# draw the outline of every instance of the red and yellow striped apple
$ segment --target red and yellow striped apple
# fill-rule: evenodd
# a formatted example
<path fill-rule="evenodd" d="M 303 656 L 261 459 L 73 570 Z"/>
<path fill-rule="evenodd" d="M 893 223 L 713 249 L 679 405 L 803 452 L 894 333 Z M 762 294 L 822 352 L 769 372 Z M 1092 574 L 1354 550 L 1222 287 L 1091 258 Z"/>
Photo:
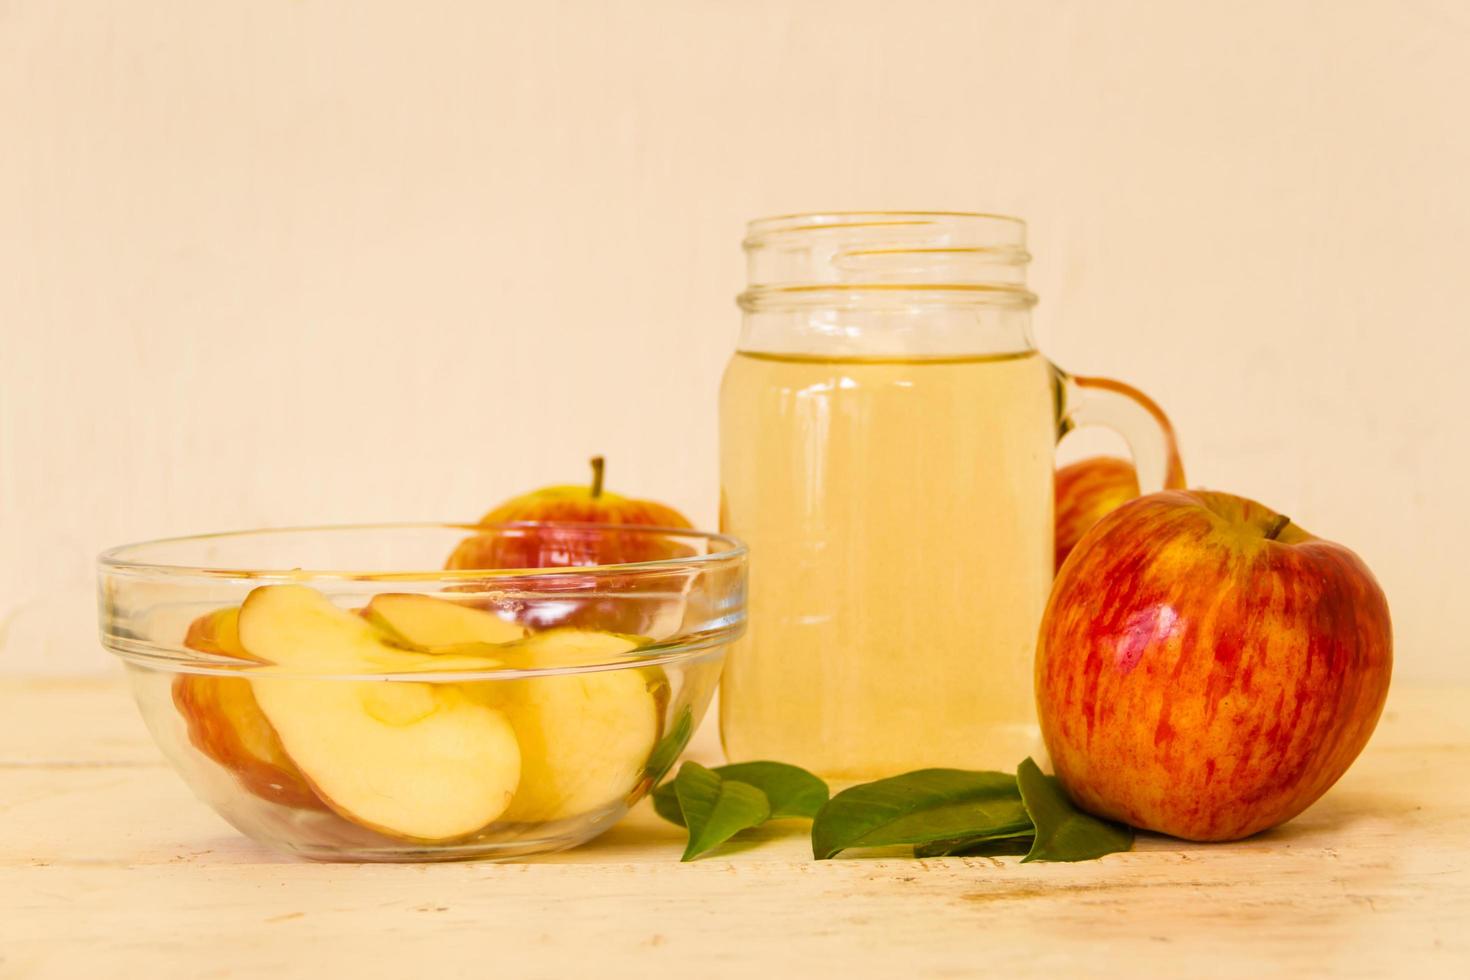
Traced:
<path fill-rule="evenodd" d="M 1063 562 L 1084 534 L 1101 518 L 1123 504 L 1139 496 L 1139 487 L 1135 469 L 1129 461 L 1113 457 L 1092 457 L 1058 468 L 1054 487 L 1055 505 L 1055 568 L 1059 570 Z"/>
<path fill-rule="evenodd" d="M 591 459 L 593 478 L 590 485 L 551 486 L 516 497 L 487 512 L 478 523 L 485 525 L 513 522 L 543 522 L 535 527 L 487 531 L 461 541 L 445 564 L 447 569 L 513 569 L 601 565 L 655 560 L 693 554 L 685 545 L 644 533 L 619 534 L 575 526 L 586 523 L 689 529 L 693 525 L 675 509 L 659 503 L 622 496 L 603 490 L 604 460 L 601 456 Z"/>
<path fill-rule="evenodd" d="M 1057 469 L 1054 485 L 1055 526 L 1054 542 L 1055 569 L 1059 571 L 1066 558 L 1088 530 L 1102 518 L 1125 503 L 1139 496 L 1140 490 L 1135 467 L 1131 462 L 1114 457 L 1101 456 L 1087 458 Z M 1176 446 L 1172 426 L 1161 410 L 1155 404 L 1151 410 L 1167 435 L 1168 454 L 1165 463 L 1164 489 L 1183 490 L 1186 486 L 1182 461 Z"/>
<path fill-rule="evenodd" d="M 1090 812 L 1193 841 L 1242 838 L 1289 820 L 1310 806 L 1342 775 L 1366 744 L 1380 715 L 1389 685 L 1392 661 L 1391 619 L 1384 594 L 1365 564 L 1349 549 L 1315 537 L 1259 503 L 1230 495 L 1203 491 L 1167 491 L 1136 499 L 1107 515 L 1086 534 L 1061 569 L 1043 618 L 1035 674 L 1042 731 L 1058 777 L 1076 802 Z"/>
<path fill-rule="evenodd" d="M 680 587 L 673 579 L 663 583 L 647 575 L 620 580 L 572 572 L 576 567 L 652 561 L 693 556 L 695 550 L 674 537 L 650 532 L 651 528 L 689 529 L 693 525 L 678 511 L 660 503 L 623 496 L 603 490 L 604 458 L 591 459 L 593 477 L 590 485 L 551 486 L 509 500 L 482 516 L 480 525 L 534 522 L 523 527 L 488 528 L 459 542 L 445 564 L 448 570 L 569 568 L 568 572 L 538 576 L 536 583 L 540 597 L 523 601 L 519 621 L 540 630 L 566 625 L 625 634 L 645 634 L 658 613 L 662 595 Z M 616 599 L 598 596 L 599 589 L 623 592 Z M 628 526 L 627 533 L 586 524 Z M 633 590 L 647 590 L 647 601 L 632 597 Z"/>

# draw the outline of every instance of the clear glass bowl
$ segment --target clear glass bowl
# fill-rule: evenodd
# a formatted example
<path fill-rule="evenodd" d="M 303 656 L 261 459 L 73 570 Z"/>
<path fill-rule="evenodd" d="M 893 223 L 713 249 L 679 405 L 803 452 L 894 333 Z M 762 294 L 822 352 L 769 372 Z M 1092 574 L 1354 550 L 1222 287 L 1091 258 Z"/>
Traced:
<path fill-rule="evenodd" d="M 745 629 L 745 548 L 734 539 L 702 532 L 625 526 L 518 524 L 500 525 L 407 524 L 250 531 L 148 542 L 109 550 L 99 558 L 99 614 L 103 644 L 123 660 L 143 717 L 161 749 L 197 795 L 243 833 L 280 850 L 316 859 L 397 861 L 511 857 L 575 847 L 611 826 L 665 774 L 706 712 L 727 648 Z M 493 564 L 499 555 L 540 565 L 593 560 L 621 563 L 570 567 L 442 569 L 452 552 L 454 565 Z"/>

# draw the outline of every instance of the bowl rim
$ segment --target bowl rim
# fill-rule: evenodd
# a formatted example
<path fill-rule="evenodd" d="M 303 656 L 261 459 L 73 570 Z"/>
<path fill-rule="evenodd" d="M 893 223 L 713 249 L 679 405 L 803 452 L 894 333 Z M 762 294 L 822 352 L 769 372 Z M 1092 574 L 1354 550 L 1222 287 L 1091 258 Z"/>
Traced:
<path fill-rule="evenodd" d="M 183 586 L 190 582 L 248 584 L 254 587 L 282 584 L 336 586 L 366 582 L 405 588 L 473 582 L 530 594 L 548 577 L 570 575 L 604 580 L 735 565 L 743 569 L 748 553 L 747 545 L 732 536 L 694 529 L 632 524 L 556 521 L 526 521 L 481 523 L 418 521 L 282 526 L 167 537 L 115 546 L 97 556 L 100 617 L 105 624 L 113 579 L 139 579 Z M 129 557 L 134 553 L 161 546 L 259 536 L 311 533 L 457 530 L 470 534 L 551 527 L 698 539 L 721 549 L 709 553 L 615 564 L 508 569 L 444 569 L 377 572 L 349 569 L 275 569 L 188 565 Z M 450 670 L 351 672 L 287 668 L 143 640 L 102 629 L 102 646 L 125 663 L 154 670 L 256 679 L 269 676 L 349 681 L 405 681 L 452 683 L 504 680 L 579 674 L 697 662 L 724 656 L 724 648 L 746 632 L 746 615 L 743 602 L 738 613 L 719 619 L 713 628 L 648 643 L 619 658 L 601 662 L 530 667 L 504 666 Z"/>
<path fill-rule="evenodd" d="M 277 665 L 189 651 L 190 657 L 149 643 L 137 643 L 121 638 L 103 639 L 103 647 L 125 664 L 175 675 L 200 675 L 248 680 L 300 680 L 348 682 L 397 682 L 447 684 L 503 682 L 690 664 L 722 659 L 728 646 L 745 633 L 744 617 L 718 632 L 667 641 L 657 641 L 629 652 L 638 655 L 619 660 L 540 667 L 491 667 L 451 670 L 395 671 L 369 671 L 317 670 Z"/>
<path fill-rule="evenodd" d="M 296 525 L 242 529 L 148 539 L 110 547 L 97 554 L 98 570 L 108 574 L 155 576 L 163 578 L 248 579 L 266 584 L 274 581 L 301 584 L 311 581 L 454 582 L 569 574 L 620 575 L 645 571 L 661 571 L 745 559 L 749 549 L 741 539 L 721 533 L 695 529 L 636 524 L 558 521 L 467 522 L 407 521 Z M 695 555 L 610 564 L 496 569 L 415 569 L 388 572 L 347 569 L 259 568 L 189 565 L 129 558 L 129 553 L 162 546 L 260 536 L 313 533 L 430 530 L 456 529 L 471 534 L 508 530 L 551 528 L 693 538 L 722 546 L 722 550 Z"/>

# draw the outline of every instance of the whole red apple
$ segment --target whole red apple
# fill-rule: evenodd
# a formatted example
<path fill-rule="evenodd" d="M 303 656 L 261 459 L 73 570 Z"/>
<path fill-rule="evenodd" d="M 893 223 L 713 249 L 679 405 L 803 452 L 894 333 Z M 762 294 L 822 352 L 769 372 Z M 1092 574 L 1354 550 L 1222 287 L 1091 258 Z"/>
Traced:
<path fill-rule="evenodd" d="M 1057 471 L 1054 485 L 1055 503 L 1055 568 L 1059 570 L 1068 555 L 1088 529 L 1104 516 L 1123 504 L 1139 496 L 1139 487 L 1134 466 L 1126 460 L 1113 457 L 1093 457 L 1064 466 Z"/>
<path fill-rule="evenodd" d="M 445 564 L 447 569 L 542 569 L 631 563 L 692 556 L 695 550 L 676 538 L 648 532 L 651 527 L 686 529 L 693 527 L 681 513 L 665 505 L 612 493 L 603 490 L 604 459 L 593 457 L 591 485 L 552 486 L 513 498 L 483 515 L 480 524 L 534 522 L 522 527 L 500 527 L 461 540 Z M 535 596 L 522 599 L 517 621 L 536 630 L 568 625 L 642 636 L 668 609 L 670 595 L 679 595 L 684 583 L 676 571 L 665 577 L 645 573 L 623 579 L 610 579 L 571 572 L 538 576 Z M 629 526 L 626 534 L 588 524 Z M 603 596 L 602 589 L 618 595 Z"/>
<path fill-rule="evenodd" d="M 1204 491 L 1167 491 L 1132 500 L 1105 517 L 1085 535 L 1060 571 L 1043 618 L 1035 673 L 1041 727 L 1057 775 L 1076 802 L 1090 812 L 1193 841 L 1238 839 L 1289 820 L 1312 804 L 1342 775 L 1366 744 L 1380 715 L 1389 685 L 1392 661 L 1390 615 L 1383 592 L 1363 562 L 1348 549 L 1312 536 L 1268 508 L 1240 497 Z"/>
<path fill-rule="evenodd" d="M 620 534 L 575 525 L 588 523 L 688 529 L 693 526 L 680 512 L 662 504 L 623 496 L 603 490 L 604 462 L 601 456 L 591 459 L 593 478 L 589 485 L 552 486 L 516 497 L 487 512 L 478 523 L 487 525 L 521 522 L 539 522 L 540 526 L 489 531 L 466 539 L 457 546 L 445 565 L 449 569 L 486 569 L 568 567 L 646 561 L 692 554 L 691 550 L 676 541 L 637 531 Z"/>

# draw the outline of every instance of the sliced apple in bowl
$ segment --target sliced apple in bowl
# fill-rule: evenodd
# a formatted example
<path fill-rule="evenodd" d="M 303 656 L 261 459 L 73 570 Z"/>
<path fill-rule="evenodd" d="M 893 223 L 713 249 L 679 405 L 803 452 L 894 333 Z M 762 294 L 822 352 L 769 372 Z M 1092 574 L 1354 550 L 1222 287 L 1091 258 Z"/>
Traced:
<path fill-rule="evenodd" d="M 660 734 L 659 693 L 666 685 L 658 668 L 625 668 L 542 676 L 493 684 L 490 692 L 516 732 L 521 747 L 523 772 L 519 790 L 501 820 L 524 823 L 558 820 L 591 812 L 627 798 L 643 777 L 647 761 Z M 611 633 L 565 628 L 536 634 L 505 649 L 506 666 L 527 669 L 583 666 L 611 662 L 642 645 L 640 639 Z"/>
<path fill-rule="evenodd" d="M 326 809 L 285 750 L 278 735 L 260 709 L 249 681 L 244 678 L 182 673 L 175 677 L 171 691 L 174 703 L 185 721 L 191 745 L 233 774 L 244 788 L 262 799 L 288 807 L 304 809 Z"/>
<path fill-rule="evenodd" d="M 267 674 L 370 675 L 375 674 L 489 670 L 502 666 L 499 659 L 477 653 L 454 653 L 432 654 L 402 648 L 368 619 L 337 606 L 316 590 L 300 585 L 259 586 L 247 596 L 239 611 L 240 644 L 258 660 L 280 669 L 262 671 Z"/>
<path fill-rule="evenodd" d="M 638 784 L 659 731 L 659 698 L 668 684 L 656 668 L 632 668 L 465 685 L 473 698 L 506 714 L 521 747 L 522 775 L 516 797 L 501 821 L 529 823 L 561 819 L 592 811 L 623 798 Z M 408 645 L 424 651 L 485 651 L 487 643 L 499 645 L 492 653 L 508 667 L 523 669 L 571 668 L 612 662 L 647 642 L 640 637 L 564 627 L 525 637 L 525 630 L 486 611 L 451 601 L 423 595 L 381 594 L 368 603 L 366 619 Z"/>
<path fill-rule="evenodd" d="M 326 804 L 346 819 L 388 835 L 417 841 L 440 842 L 469 836 L 497 820 L 509 804 L 520 778 L 520 755 L 515 734 L 503 714 L 468 698 L 456 685 L 274 677 L 254 681 L 256 696 L 294 761 Z"/>
<path fill-rule="evenodd" d="M 418 653 L 397 648 L 370 621 L 338 607 L 321 594 L 305 586 L 286 585 L 255 588 L 241 607 L 239 629 L 242 646 L 271 665 L 252 672 L 254 695 L 289 756 L 319 797 L 342 817 L 393 837 L 439 843 L 471 835 L 498 819 L 510 803 L 521 778 L 521 753 L 506 714 L 468 695 L 462 684 L 397 680 L 359 680 L 322 675 L 368 676 L 373 674 L 492 669 L 500 662 L 484 656 Z"/>
<path fill-rule="evenodd" d="M 326 809 L 283 748 L 280 739 L 258 705 L 249 681 L 241 677 L 204 674 L 182 673 L 173 678 L 172 701 L 185 722 L 190 743 L 203 754 L 233 774 L 248 791 L 265 800 L 292 808 Z M 184 645 L 196 651 L 243 660 L 255 660 L 240 644 L 238 632 L 238 606 L 219 609 L 196 618 L 185 633 Z"/>
<path fill-rule="evenodd" d="M 369 621 L 408 647 L 425 652 L 448 652 L 476 644 L 496 645 L 521 640 L 526 634 L 525 629 L 492 613 L 460 602 L 423 595 L 386 593 L 375 596 L 363 612 Z"/>
<path fill-rule="evenodd" d="M 185 646 L 196 651 L 247 660 L 254 659 L 240 644 L 238 628 L 239 607 L 224 607 L 198 617 L 189 624 L 184 640 Z"/>

